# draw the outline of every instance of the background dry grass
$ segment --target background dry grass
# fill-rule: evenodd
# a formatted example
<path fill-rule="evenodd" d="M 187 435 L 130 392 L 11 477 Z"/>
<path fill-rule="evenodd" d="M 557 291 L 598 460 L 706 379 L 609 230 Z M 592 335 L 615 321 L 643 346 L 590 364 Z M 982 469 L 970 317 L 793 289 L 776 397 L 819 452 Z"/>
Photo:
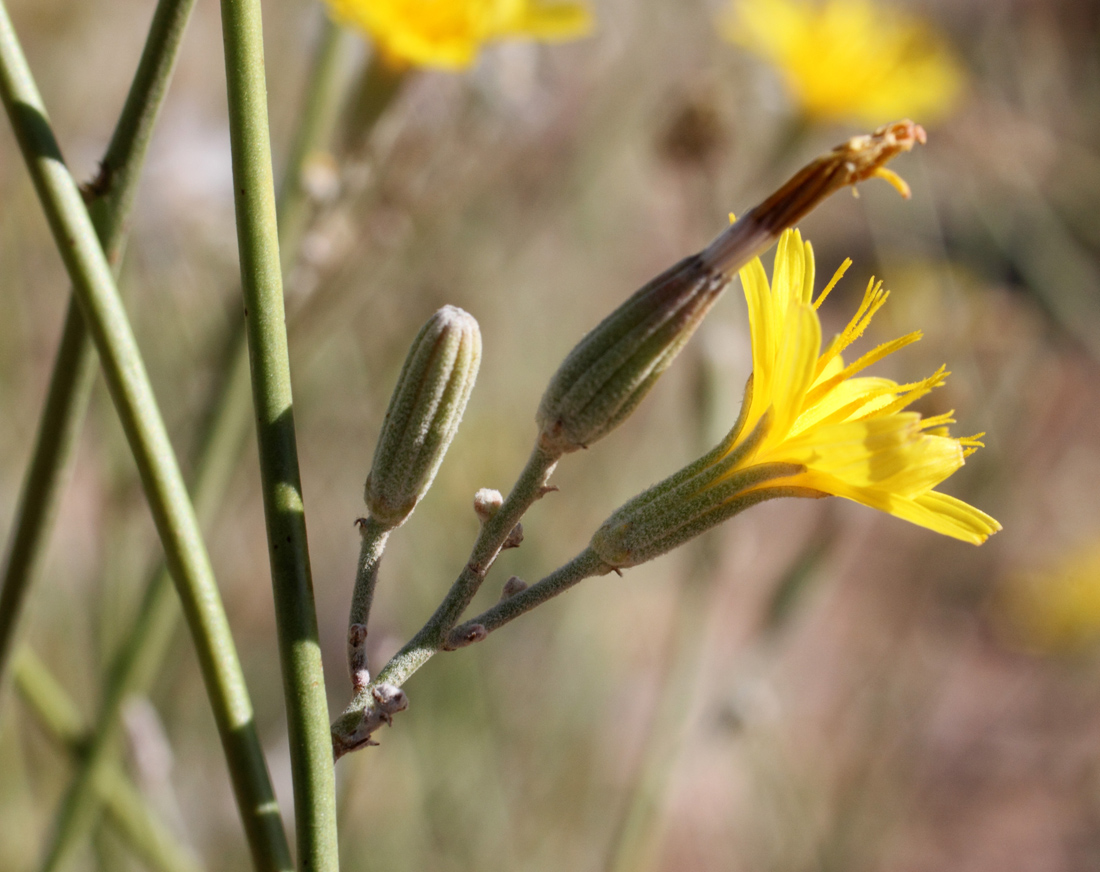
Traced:
<path fill-rule="evenodd" d="M 997 591 L 1020 569 L 1043 566 L 1100 535 L 1100 7 L 1088 0 L 959 0 L 917 4 L 952 36 L 972 76 L 965 103 L 898 167 L 915 188 L 908 204 L 882 184 L 834 198 L 803 224 L 824 273 L 850 255 L 856 262 L 830 311 L 841 319 L 873 272 L 895 291 L 869 341 L 923 328 L 926 340 L 891 359 L 890 376 L 911 380 L 946 362 L 954 375 L 923 411 L 958 409 L 959 432 L 988 431 L 987 444 L 947 488 L 1001 519 L 1006 530 L 978 550 L 841 501 L 769 503 L 627 577 L 595 579 L 474 647 L 436 660 L 408 685 L 412 705 L 373 749 L 338 764 L 344 869 L 518 870 L 610 868 L 628 806 L 651 793 L 657 809 L 652 868 L 683 870 L 1078 870 L 1100 862 L 1100 654 L 1091 647 L 1052 657 L 1023 652 L 997 621 Z M 508 488 L 534 436 L 533 414 L 546 379 L 578 337 L 646 278 L 698 247 L 808 157 L 857 130 L 816 128 L 779 156 L 791 112 L 773 73 L 718 40 L 706 2 L 604 0 L 596 37 L 560 47 L 500 46 L 469 75 L 420 74 L 377 131 L 365 204 L 320 226 L 291 282 L 296 415 L 331 708 L 346 701 L 343 636 L 355 560 L 362 485 L 385 404 L 408 342 L 435 307 L 453 302 L 479 318 L 486 354 L 465 422 L 429 497 L 391 543 L 374 612 L 375 663 L 416 630 L 463 563 L 477 525 L 469 501 L 477 487 Z M 199 2 L 140 192 L 122 287 L 178 452 L 187 458 L 232 320 L 240 317 L 218 8 Z M 141 579 L 158 552 L 139 486 L 108 397 L 97 390 L 46 567 L 21 636 L 42 654 L 91 716 L 102 671 L 135 612 Z M 509 573 L 534 580 L 573 555 L 615 505 L 692 458 L 733 421 L 749 362 L 743 303 L 735 286 L 637 414 L 615 435 L 561 465 L 558 493 L 531 510 L 524 547 L 504 555 L 475 607 L 491 601 Z M 8 529 L 60 327 L 67 282 L 7 126 L 0 138 L 0 528 Z M 14 0 L 11 10 L 75 174 L 90 177 L 121 104 L 152 7 L 137 0 Z M 129 766 L 149 798 L 211 870 L 243 868 L 248 860 L 195 661 L 183 635 L 147 706 L 131 707 Z M 286 815 L 289 811 L 289 770 L 256 463 L 249 451 L 209 542 Z M 8 688 L 0 708 L 0 869 L 33 869 L 70 770 Z M 313 2 L 278 0 L 264 9 L 275 144 L 287 143 L 320 11 Z M 127 852 L 106 833 L 85 862 L 129 869 Z M 682 701 L 683 723 L 653 725 L 658 698 L 672 689 Z"/>

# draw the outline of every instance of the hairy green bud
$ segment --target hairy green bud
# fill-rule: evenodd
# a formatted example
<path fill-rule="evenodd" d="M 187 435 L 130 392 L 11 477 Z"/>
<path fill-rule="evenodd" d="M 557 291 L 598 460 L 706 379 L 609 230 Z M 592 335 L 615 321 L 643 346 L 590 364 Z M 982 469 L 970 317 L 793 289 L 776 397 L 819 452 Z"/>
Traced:
<path fill-rule="evenodd" d="M 388 408 L 365 487 L 365 501 L 372 517 L 391 529 L 403 523 L 429 488 L 459 425 L 476 378 L 481 356 L 481 339 L 478 324 L 470 314 L 456 307 L 445 306 L 434 314 L 419 332 L 410 349 Z"/>
<path fill-rule="evenodd" d="M 581 340 L 555 373 L 541 401 L 536 418 L 541 446 L 552 453 L 561 454 L 584 448 L 613 430 L 633 411 L 681 349 L 730 280 L 727 274 L 709 268 L 698 255 L 686 258 L 642 287 Z"/>

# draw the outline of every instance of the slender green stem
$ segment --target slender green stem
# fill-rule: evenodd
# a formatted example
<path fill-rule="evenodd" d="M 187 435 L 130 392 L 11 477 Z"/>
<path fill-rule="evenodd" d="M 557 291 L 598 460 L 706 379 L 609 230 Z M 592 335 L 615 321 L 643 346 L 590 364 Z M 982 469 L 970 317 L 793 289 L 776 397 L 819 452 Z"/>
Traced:
<path fill-rule="evenodd" d="M 587 548 L 574 558 L 538 582 L 515 594 L 502 600 L 476 617 L 454 628 L 448 635 L 443 647 L 447 650 L 454 650 L 483 639 L 490 633 L 574 586 L 581 581 L 592 576 L 605 574 L 613 570 L 591 548 Z"/>
<path fill-rule="evenodd" d="M 379 687 L 398 688 L 438 651 L 442 649 L 448 635 L 470 603 L 513 529 L 533 503 L 548 492 L 547 483 L 560 457 L 536 445 L 510 494 L 496 513 L 484 522 L 468 562 L 435 612 L 418 632 L 383 668 L 374 681 L 357 691 L 344 711 L 332 725 L 332 742 L 336 757 L 369 744 L 371 733 L 392 714 L 381 709 Z"/>
<path fill-rule="evenodd" d="M 78 189 L 65 164 L 4 4 L 0 1 L 0 93 L 59 250 L 84 311 L 106 381 L 136 463 L 162 545 L 186 615 L 229 766 L 256 867 L 263 869 L 287 868 L 289 852 L 256 729 L 251 705 L 223 606 L 193 510 L 114 279 Z M 78 810 L 89 823 L 94 816 L 91 803 Z M 97 777 L 98 765 L 88 767 L 88 777 Z"/>
<path fill-rule="evenodd" d="M 30 465 L 25 478 L 0 585 L 0 677 L 4 671 L 22 605 L 40 567 L 59 494 L 63 488 L 72 451 L 83 420 L 96 371 L 94 352 L 75 293 L 70 301 Z M 86 188 L 93 224 L 107 258 L 117 273 L 127 235 L 129 214 L 155 121 L 165 96 L 194 0 L 160 0 L 154 13 L 146 43 L 120 117 L 94 182 Z"/>
<path fill-rule="evenodd" d="M 339 872 L 334 775 L 328 727 L 328 711 L 318 634 L 296 444 L 264 73 L 261 10 L 259 0 L 222 0 L 222 9 L 239 255 L 245 305 L 262 486 L 289 733 L 300 865 L 301 870 Z"/>
<path fill-rule="evenodd" d="M 101 760 L 113 760 L 121 703 L 131 694 L 143 692 L 151 683 L 164 659 L 178 622 L 179 610 L 170 573 L 162 565 L 150 579 L 135 622 L 111 664 L 87 754 L 78 764 L 76 776 L 66 799 L 65 808 L 78 810 L 89 805 L 89 811 L 68 812 L 58 823 L 58 843 L 76 839 L 85 818 L 93 814 L 97 799 L 89 772 Z M 242 336 L 232 352 L 233 365 L 223 386 L 218 411 L 211 419 L 204 437 L 196 469 L 193 492 L 196 515 L 204 528 L 209 526 L 236 464 L 248 430 L 249 377 Z M 235 415 L 231 409 L 243 410 Z"/>
<path fill-rule="evenodd" d="M 361 547 L 349 618 L 347 646 L 349 673 L 356 692 L 366 687 L 370 680 L 366 644 L 369 616 L 381 561 L 391 529 L 373 517 L 369 516 L 358 521 L 361 538 Z"/>
<path fill-rule="evenodd" d="M 201 867 L 191 853 L 152 812 L 147 803 L 117 765 L 103 769 L 95 786 L 95 791 L 104 808 L 107 818 L 129 846 L 150 868 L 159 872 L 200 872 Z M 63 687 L 53 677 L 43 662 L 28 648 L 23 647 L 13 659 L 13 677 L 17 690 L 45 729 L 56 742 L 64 746 L 70 757 L 78 761 L 85 752 L 89 736 L 78 709 Z"/>

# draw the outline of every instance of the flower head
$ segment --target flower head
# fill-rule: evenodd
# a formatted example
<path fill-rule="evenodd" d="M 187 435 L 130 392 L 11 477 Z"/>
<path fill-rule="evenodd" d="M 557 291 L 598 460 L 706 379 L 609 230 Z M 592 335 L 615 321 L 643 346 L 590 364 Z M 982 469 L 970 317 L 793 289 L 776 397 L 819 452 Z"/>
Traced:
<path fill-rule="evenodd" d="M 962 70 L 943 38 L 922 21 L 868 0 L 735 0 L 719 24 L 724 38 L 766 59 L 780 71 L 791 95 L 808 118 L 823 121 L 852 121 L 873 124 L 901 115 L 918 115 L 930 121 L 949 112 L 964 80 Z"/>
<path fill-rule="evenodd" d="M 572 39 L 588 33 L 593 26 L 589 9 L 582 3 L 563 0 L 326 0 L 336 18 L 365 30 L 375 41 L 379 51 L 394 64 L 460 69 L 473 64 L 483 44 L 507 38 L 530 38 L 549 41 Z"/>
<path fill-rule="evenodd" d="M 824 346 L 818 309 L 850 263 L 846 261 L 817 298 L 812 298 L 815 268 L 812 248 L 794 229 L 781 235 L 770 282 L 758 257 L 740 271 L 749 312 L 753 365 L 739 420 L 723 442 L 708 455 L 621 507 L 594 535 L 591 546 L 609 566 L 622 567 L 648 561 L 756 502 L 783 496 L 841 496 L 955 538 L 978 545 L 1001 527 L 996 520 L 966 503 L 935 490 L 981 444 L 976 437 L 956 438 L 949 436 L 950 413 L 925 419 L 906 408 L 946 380 L 944 368 L 917 382 L 901 384 L 885 378 L 859 375 L 865 368 L 920 338 L 919 331 L 882 344 L 847 364 L 841 355 L 864 331 L 889 294 L 872 279 L 857 310 L 845 329 Z"/>
<path fill-rule="evenodd" d="M 753 354 L 753 372 L 739 428 L 729 449 L 731 453 L 752 443 L 739 465 L 781 463 L 799 466 L 799 472 L 770 481 L 767 486 L 789 486 L 845 497 L 955 538 L 979 544 L 1001 527 L 993 518 L 963 502 L 933 489 L 963 465 L 965 457 L 981 446 L 976 437 L 954 438 L 948 434 L 951 413 L 924 419 L 906 407 L 943 383 L 948 373 L 942 368 L 921 381 L 901 385 L 886 378 L 857 375 L 872 364 L 921 338 L 920 331 L 886 342 L 846 364 L 841 354 L 865 329 L 889 295 L 880 282 L 869 281 L 861 304 L 846 328 L 823 347 L 818 308 L 851 263 L 846 260 L 815 301 L 812 296 L 815 268 L 812 247 L 797 231 L 787 231 L 780 239 L 770 285 L 759 258 L 740 271 L 748 304 Z"/>

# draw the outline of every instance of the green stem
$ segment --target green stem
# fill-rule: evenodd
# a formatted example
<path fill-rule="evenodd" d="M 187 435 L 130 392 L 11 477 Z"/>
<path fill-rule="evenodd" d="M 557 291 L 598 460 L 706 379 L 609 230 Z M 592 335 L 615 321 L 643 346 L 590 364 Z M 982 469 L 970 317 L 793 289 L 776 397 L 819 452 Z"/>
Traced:
<path fill-rule="evenodd" d="M 359 691 L 370 682 L 369 669 L 366 653 L 366 642 L 369 616 L 381 561 L 391 528 L 369 516 L 358 521 L 362 543 L 349 617 L 347 649 L 349 672 L 355 691 Z"/>
<path fill-rule="evenodd" d="M 238 239 L 259 450 L 260 467 L 291 754 L 300 869 L 338 871 L 334 773 L 326 697 L 311 576 L 295 432 L 264 74 L 261 10 L 259 0 L 221 0 Z"/>
<path fill-rule="evenodd" d="M 605 574 L 613 570 L 591 548 L 587 548 L 573 559 L 533 585 L 499 602 L 478 616 L 453 629 L 448 635 L 444 644 L 445 650 L 454 650 L 483 639 L 492 632 L 574 586 L 581 581 L 592 576 Z"/>
<path fill-rule="evenodd" d="M 387 663 L 374 681 L 357 691 L 344 711 L 332 725 L 332 742 L 336 757 L 369 744 L 371 733 L 378 727 L 379 719 L 388 720 L 389 712 L 379 712 L 379 688 L 384 685 L 397 689 L 438 651 L 442 649 L 449 633 L 471 602 L 509 535 L 532 504 L 547 493 L 547 482 L 561 455 L 550 453 L 537 444 L 512 491 L 496 513 L 483 523 L 468 562 L 435 612 L 410 641 Z"/>
<path fill-rule="evenodd" d="M 95 785 L 96 794 L 103 806 L 108 820 L 142 861 L 156 872 L 200 872 L 201 867 L 186 847 L 182 845 L 153 813 L 142 796 L 116 765 L 103 770 Z M 86 750 L 88 733 L 76 705 L 38 657 L 28 648 L 22 648 L 13 659 L 13 677 L 17 690 L 54 741 L 64 746 L 70 757 L 78 761 Z"/>
<path fill-rule="evenodd" d="M 27 594 L 40 568 L 57 502 L 89 399 L 96 369 L 94 352 L 75 293 L 70 301 L 31 461 L 23 484 L 0 587 L 0 678 L 10 653 L 18 617 Z M 128 219 L 153 127 L 172 75 L 178 49 L 195 0 L 160 0 L 154 13 L 146 43 L 120 117 L 102 161 L 97 179 L 86 189 L 94 228 L 107 258 L 117 274 L 128 231 Z"/>
<path fill-rule="evenodd" d="M 256 729 L 253 712 L 223 606 L 193 510 L 114 279 L 78 189 L 65 164 L 4 3 L 0 0 L 0 93 L 59 250 L 79 298 L 100 359 L 105 378 L 136 463 L 160 539 L 188 621 L 256 865 L 261 869 L 288 868 L 289 852 Z M 78 809 L 89 824 L 94 817 L 92 803 Z M 99 765 L 90 765 L 87 776 L 98 777 Z"/>

